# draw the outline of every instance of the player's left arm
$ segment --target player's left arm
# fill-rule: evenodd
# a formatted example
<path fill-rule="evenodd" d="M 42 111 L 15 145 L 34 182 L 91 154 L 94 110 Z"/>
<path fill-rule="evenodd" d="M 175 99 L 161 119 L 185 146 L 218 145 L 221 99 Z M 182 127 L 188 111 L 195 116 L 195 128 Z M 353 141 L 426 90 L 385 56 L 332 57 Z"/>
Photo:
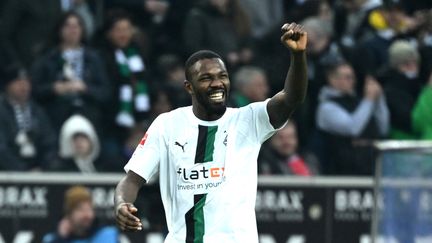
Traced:
<path fill-rule="evenodd" d="M 293 112 L 305 99 L 308 81 L 307 75 L 306 52 L 307 35 L 302 26 L 295 23 L 288 24 L 284 24 L 282 27 L 283 34 L 280 41 L 291 51 L 291 63 L 285 80 L 284 89 L 271 98 L 267 105 L 267 109 L 271 124 L 276 128 L 278 128 L 284 124 L 289 118 Z"/>

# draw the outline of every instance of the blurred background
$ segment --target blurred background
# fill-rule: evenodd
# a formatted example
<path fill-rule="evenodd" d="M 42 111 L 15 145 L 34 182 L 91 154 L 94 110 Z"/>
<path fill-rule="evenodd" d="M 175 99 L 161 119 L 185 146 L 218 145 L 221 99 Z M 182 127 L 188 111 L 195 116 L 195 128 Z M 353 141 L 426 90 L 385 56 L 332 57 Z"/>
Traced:
<path fill-rule="evenodd" d="M 280 42 L 282 23 L 295 22 L 303 25 L 308 34 L 308 66 L 309 88 L 306 101 L 294 114 L 290 123 L 262 145 L 258 163 L 259 183 L 257 203 L 257 219 L 261 242 L 370 242 L 371 218 L 375 199 L 373 191 L 376 162 L 380 153 L 372 144 L 382 140 L 432 140 L 432 1 L 418 0 L 95 0 L 2 0 L 0 7 L 0 242 L 55 242 L 56 237 L 72 240 L 76 236 L 101 237 L 103 243 L 117 238 L 124 242 L 161 242 L 166 231 L 165 221 L 156 181 L 144 188 L 137 204 L 145 226 L 144 232 L 137 234 L 120 234 L 113 226 L 112 204 L 113 189 L 123 172 L 123 168 L 148 127 L 159 114 L 191 104 L 189 96 L 183 89 L 184 63 L 189 55 L 200 49 L 210 49 L 220 54 L 226 62 L 232 85 L 229 106 L 239 107 L 271 97 L 281 89 L 290 63 L 289 52 Z M 76 185 L 86 186 L 76 190 L 77 202 L 69 204 L 68 188 Z M 426 214 L 432 217 L 432 193 L 429 189 L 422 203 L 428 206 Z M 432 225 L 420 230 L 431 237 L 421 242 L 432 242 Z M 405 240 L 400 243 L 418 242 Z"/>

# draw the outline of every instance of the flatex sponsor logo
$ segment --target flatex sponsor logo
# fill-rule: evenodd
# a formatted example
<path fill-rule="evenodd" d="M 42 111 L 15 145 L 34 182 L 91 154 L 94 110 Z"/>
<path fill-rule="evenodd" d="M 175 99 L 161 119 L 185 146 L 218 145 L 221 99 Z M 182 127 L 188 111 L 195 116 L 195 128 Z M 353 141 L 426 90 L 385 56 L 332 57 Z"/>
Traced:
<path fill-rule="evenodd" d="M 282 222 L 303 221 L 304 216 L 303 197 L 303 192 L 295 190 L 270 190 L 259 190 L 257 193 L 256 207 L 256 211 L 257 219 L 261 221 L 275 221 Z"/>
<path fill-rule="evenodd" d="M 359 221 L 357 220 L 369 221 L 371 220 L 372 212 L 374 205 L 374 198 L 372 190 L 337 190 L 334 195 L 334 201 L 335 205 L 334 217 L 336 220 L 347 221 Z"/>
<path fill-rule="evenodd" d="M 178 174 L 180 175 L 182 180 L 185 181 L 192 180 L 196 180 L 212 178 L 218 178 L 222 176 L 224 171 L 224 167 L 212 167 L 206 168 L 204 165 L 200 168 L 199 168 L 188 170 L 185 168 L 178 168 L 177 173 Z"/>
<path fill-rule="evenodd" d="M 23 187 L 15 186 L 0 186 L 0 217 L 22 217 L 33 217 L 31 218 L 40 217 L 46 217 L 48 213 L 47 210 L 47 188 L 42 186 L 27 186 Z"/>
<path fill-rule="evenodd" d="M 180 167 L 176 170 L 177 176 L 177 191 L 194 191 L 195 194 L 207 193 L 212 190 L 219 187 L 223 183 L 224 179 L 224 167 L 218 166 L 213 162 L 206 162 L 197 164 L 190 168 L 186 168 Z"/>

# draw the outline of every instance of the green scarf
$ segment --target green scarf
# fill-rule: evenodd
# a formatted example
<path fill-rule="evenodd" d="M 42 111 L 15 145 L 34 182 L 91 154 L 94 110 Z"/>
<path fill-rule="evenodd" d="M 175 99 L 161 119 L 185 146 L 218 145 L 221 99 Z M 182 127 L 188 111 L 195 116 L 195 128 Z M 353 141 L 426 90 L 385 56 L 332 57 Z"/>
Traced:
<path fill-rule="evenodd" d="M 148 84 L 147 83 L 140 74 L 144 71 L 145 67 L 142 58 L 141 58 L 137 49 L 130 46 L 129 48 L 116 50 L 115 55 L 117 65 L 121 76 L 128 81 L 121 85 L 119 91 L 120 109 L 116 119 L 117 123 L 122 126 L 131 127 L 135 124 L 134 111 L 139 112 L 148 112 L 150 109 L 150 104 Z"/>

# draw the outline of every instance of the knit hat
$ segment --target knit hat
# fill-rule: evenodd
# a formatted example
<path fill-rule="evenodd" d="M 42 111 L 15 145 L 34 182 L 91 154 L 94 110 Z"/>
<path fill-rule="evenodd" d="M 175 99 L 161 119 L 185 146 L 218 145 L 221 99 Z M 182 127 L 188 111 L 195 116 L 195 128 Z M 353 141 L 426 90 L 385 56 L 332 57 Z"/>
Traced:
<path fill-rule="evenodd" d="M 75 210 L 78 205 L 83 202 L 92 202 L 92 198 L 90 193 L 88 189 L 82 186 L 75 186 L 70 188 L 65 192 L 64 201 L 64 211 L 66 215 L 70 214 L 74 210 Z"/>

